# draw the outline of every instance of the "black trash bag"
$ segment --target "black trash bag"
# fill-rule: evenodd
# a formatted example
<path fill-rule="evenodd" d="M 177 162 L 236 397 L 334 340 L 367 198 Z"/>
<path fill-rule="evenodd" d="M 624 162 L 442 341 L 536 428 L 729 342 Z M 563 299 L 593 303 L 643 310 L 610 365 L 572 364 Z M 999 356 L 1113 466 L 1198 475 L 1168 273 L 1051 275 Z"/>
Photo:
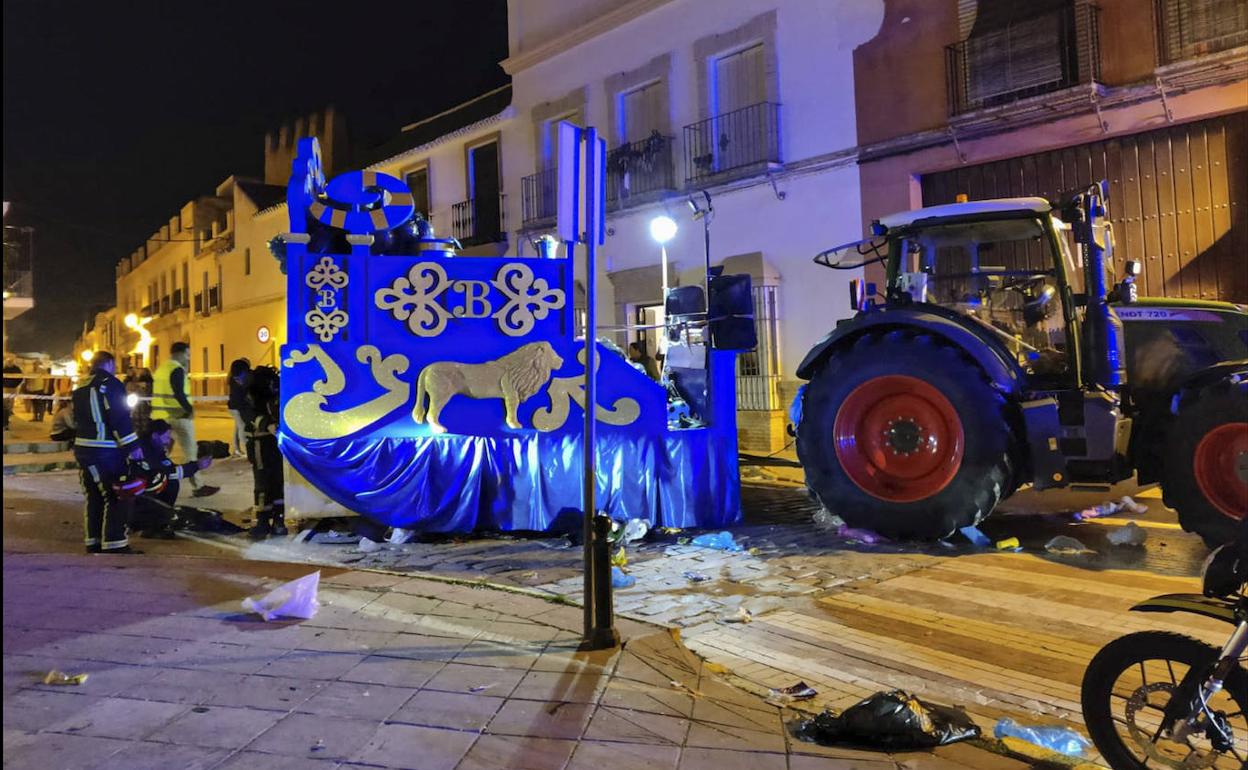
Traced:
<path fill-rule="evenodd" d="M 226 442 L 214 440 L 202 440 L 197 442 L 197 450 L 199 458 L 207 456 L 216 459 L 226 459 L 230 457 L 230 450 L 229 446 Z"/>
<path fill-rule="evenodd" d="M 827 711 L 798 723 L 794 732 L 799 739 L 824 745 L 844 745 L 893 751 L 930 748 L 978 737 L 981 731 L 961 709 L 926 703 L 903 691 L 896 690 L 888 693 L 879 692 L 850 707 L 838 715 Z"/>

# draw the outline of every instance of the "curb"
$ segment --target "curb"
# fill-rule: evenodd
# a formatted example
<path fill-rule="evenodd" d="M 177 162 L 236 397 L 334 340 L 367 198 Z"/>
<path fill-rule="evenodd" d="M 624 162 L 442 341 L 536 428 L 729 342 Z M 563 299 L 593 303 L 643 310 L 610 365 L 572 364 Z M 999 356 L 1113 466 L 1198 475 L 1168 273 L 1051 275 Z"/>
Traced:
<path fill-rule="evenodd" d="M 75 470 L 79 467 L 75 461 L 56 461 L 45 463 L 26 463 L 3 466 L 3 475 L 8 476 L 20 474 L 33 474 L 71 470 Z"/>

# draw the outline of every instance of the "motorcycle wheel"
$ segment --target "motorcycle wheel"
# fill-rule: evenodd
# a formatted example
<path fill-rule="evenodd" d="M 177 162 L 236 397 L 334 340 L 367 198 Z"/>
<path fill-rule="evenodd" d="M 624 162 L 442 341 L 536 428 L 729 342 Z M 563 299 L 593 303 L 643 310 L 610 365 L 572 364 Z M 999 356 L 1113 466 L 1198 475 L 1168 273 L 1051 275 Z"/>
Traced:
<path fill-rule="evenodd" d="M 1217 750 L 1207 731 L 1198 731 L 1180 743 L 1158 736 L 1163 710 L 1189 671 L 1206 672 L 1221 651 L 1198 640 L 1172 633 L 1148 631 L 1130 634 L 1115 640 L 1101 649 L 1089 664 L 1082 682 L 1082 713 L 1091 738 L 1107 764 L 1115 770 L 1164 767 L 1181 768 L 1242 768 L 1248 765 L 1248 676 L 1239 665 L 1233 669 L 1220 692 L 1209 703 L 1211 711 L 1220 713 L 1221 728 L 1229 734 L 1229 749 Z M 1207 717 L 1202 723 L 1208 729 L 1212 723 Z"/>

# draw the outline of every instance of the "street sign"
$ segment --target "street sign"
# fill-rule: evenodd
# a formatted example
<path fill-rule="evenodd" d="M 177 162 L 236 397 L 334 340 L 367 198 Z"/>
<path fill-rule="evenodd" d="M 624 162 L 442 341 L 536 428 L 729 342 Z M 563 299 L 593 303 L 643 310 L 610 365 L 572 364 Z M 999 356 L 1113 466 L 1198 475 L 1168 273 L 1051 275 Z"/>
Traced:
<path fill-rule="evenodd" d="M 593 226 L 598 246 L 605 242 L 605 166 L 606 153 L 605 140 L 598 137 L 593 129 L 583 129 L 564 120 L 558 124 L 557 141 L 557 230 L 559 239 L 566 242 L 584 243 L 588 241 L 589 228 Z M 589 195 L 595 197 L 593 209 L 597 214 L 592 223 L 587 221 L 590 217 Z M 592 183 L 588 181 L 586 173 L 593 168 Z"/>

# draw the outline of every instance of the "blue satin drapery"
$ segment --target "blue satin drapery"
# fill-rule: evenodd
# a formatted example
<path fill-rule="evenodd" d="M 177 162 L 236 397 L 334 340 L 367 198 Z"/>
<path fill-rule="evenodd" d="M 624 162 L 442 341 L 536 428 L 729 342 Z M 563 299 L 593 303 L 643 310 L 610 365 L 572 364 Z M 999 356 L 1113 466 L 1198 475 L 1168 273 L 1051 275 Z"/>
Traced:
<path fill-rule="evenodd" d="M 307 478 L 317 478 L 317 487 L 334 501 L 355 512 L 390 526 L 437 532 L 467 532 L 476 529 L 517 530 L 548 530 L 562 511 L 581 509 L 583 450 L 579 436 L 533 433 L 514 437 L 499 438 L 447 435 L 425 438 L 344 439 L 315 441 L 281 436 L 281 448 L 292 467 Z M 602 431 L 597 438 L 597 505 L 616 520 L 642 518 L 654 526 L 713 528 L 732 524 L 740 520 L 740 495 L 735 442 L 717 441 L 717 430 L 670 431 L 660 436 L 629 436 L 623 431 Z"/>

